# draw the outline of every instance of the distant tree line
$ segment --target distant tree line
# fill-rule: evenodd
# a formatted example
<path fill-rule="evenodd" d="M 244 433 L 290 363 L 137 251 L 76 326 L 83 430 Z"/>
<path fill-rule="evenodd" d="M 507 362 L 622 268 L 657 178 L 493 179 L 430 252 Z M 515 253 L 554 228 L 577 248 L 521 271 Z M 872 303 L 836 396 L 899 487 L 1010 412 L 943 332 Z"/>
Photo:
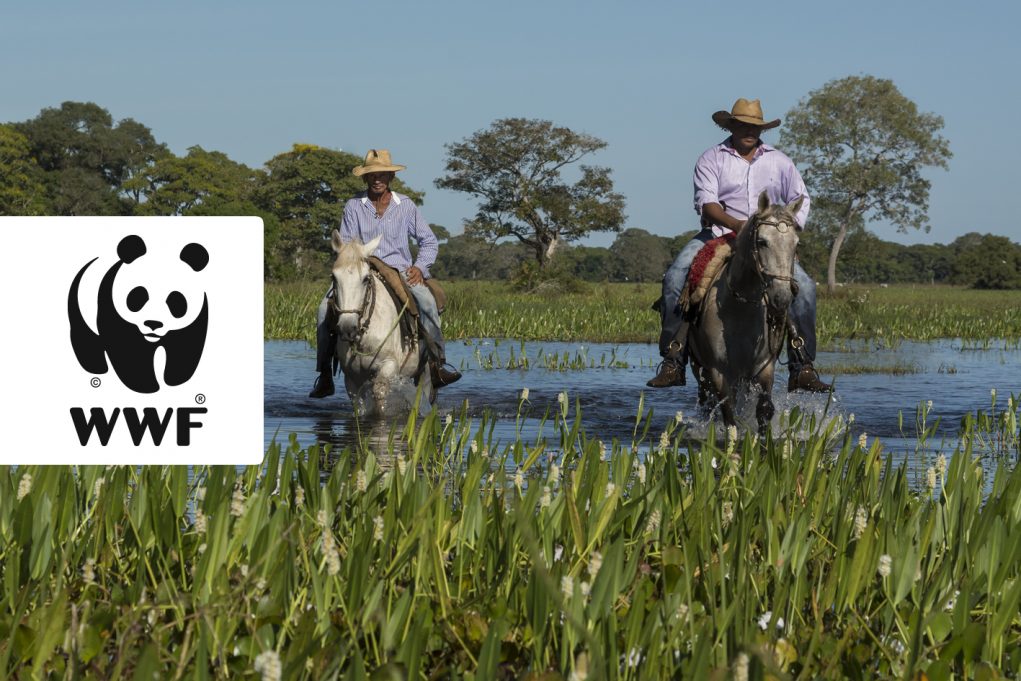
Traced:
<path fill-rule="evenodd" d="M 965 234 L 949 244 L 930 244 L 904 245 L 882 240 L 869 232 L 859 231 L 846 238 L 837 267 L 838 280 L 845 283 L 950 284 L 987 289 L 1021 289 L 1021 245 L 1003 236 L 973 233 Z M 558 257 L 557 266 L 562 272 L 589 282 L 658 282 L 680 249 L 695 233 L 686 232 L 674 237 L 657 236 L 641 229 L 630 228 L 621 232 L 610 247 L 565 246 Z M 490 243 L 460 235 L 449 238 L 443 246 L 433 273 L 439 278 L 515 280 L 528 267 L 533 257 L 530 249 L 514 242 Z M 825 281 L 831 244 L 810 228 L 803 233 L 799 252 L 805 269 L 819 282 Z"/>
<path fill-rule="evenodd" d="M 93 103 L 66 102 L 27 121 L 0 124 L 0 215 L 259 215 L 265 222 L 265 278 L 279 280 L 322 275 L 330 258 L 329 234 L 340 222 L 344 202 L 364 186 L 350 171 L 363 160 L 358 155 L 309 144 L 297 144 L 255 169 L 231 160 L 226 154 L 193 146 L 182 156 L 174 155 L 145 125 L 131 119 L 115 121 L 108 111 Z M 581 179 L 571 185 L 560 177 L 561 168 L 604 146 L 600 140 L 540 121 L 505 119 L 457 144 L 448 145 L 447 173 L 436 185 L 473 194 L 484 200 L 475 218 L 466 221 L 464 233 L 453 237 L 443 226 L 433 225 L 444 244 L 433 272 L 436 277 L 454 279 L 534 280 L 536 273 L 593 281 L 655 282 L 694 232 L 665 238 L 634 227 L 624 229 L 623 197 L 614 192 L 608 168 L 581 166 Z M 1006 237 L 969 233 L 948 245 L 932 244 L 905 246 L 878 239 L 859 220 L 841 231 L 810 223 L 799 250 L 805 268 L 819 280 L 825 280 L 836 238 L 842 240 L 835 276 L 842 282 L 947 283 L 983 288 L 1021 288 L 1021 246 Z M 617 237 L 609 248 L 577 245 L 578 239 L 597 231 L 614 231 Z M 394 188 L 421 204 L 425 194 L 396 180 Z"/>

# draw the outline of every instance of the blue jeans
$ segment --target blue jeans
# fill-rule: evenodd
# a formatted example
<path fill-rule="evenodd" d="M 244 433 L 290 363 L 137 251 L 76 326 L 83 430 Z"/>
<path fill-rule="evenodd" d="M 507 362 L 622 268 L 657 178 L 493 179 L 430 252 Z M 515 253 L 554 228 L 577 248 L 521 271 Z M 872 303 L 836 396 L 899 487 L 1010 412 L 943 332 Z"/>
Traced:
<path fill-rule="evenodd" d="M 435 299 L 428 287 L 423 284 L 409 286 L 419 310 L 419 323 L 425 333 L 434 343 L 440 356 L 435 358 L 439 362 L 445 361 L 445 348 L 441 330 L 439 313 Z M 332 360 L 334 355 L 335 343 L 330 328 L 326 322 L 329 302 L 332 292 L 332 287 L 326 294 L 318 307 L 316 335 L 317 339 L 317 360 L 316 369 L 320 372 L 332 372 Z M 402 271 L 401 276 L 406 280 L 406 275 Z"/>
<path fill-rule="evenodd" d="M 678 334 L 683 322 L 678 306 L 692 262 L 703 245 L 715 237 L 710 229 L 703 229 L 682 249 L 663 277 L 662 290 L 662 328 L 659 345 L 660 355 L 665 357 L 669 354 L 670 344 Z M 799 289 L 791 305 L 790 316 L 798 333 L 805 341 L 803 352 L 807 361 L 814 362 L 816 354 L 816 285 L 797 261 L 794 270 L 794 276 Z M 802 365 L 788 342 L 787 348 L 790 371 L 799 371 Z"/>

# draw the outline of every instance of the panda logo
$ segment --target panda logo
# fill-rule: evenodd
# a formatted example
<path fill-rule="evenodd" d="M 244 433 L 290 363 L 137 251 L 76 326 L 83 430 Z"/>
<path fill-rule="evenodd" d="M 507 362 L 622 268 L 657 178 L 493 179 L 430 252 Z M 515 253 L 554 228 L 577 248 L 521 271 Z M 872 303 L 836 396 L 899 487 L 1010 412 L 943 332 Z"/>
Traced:
<path fill-rule="evenodd" d="M 117 247 L 118 260 L 104 275 L 99 286 L 94 332 L 84 320 L 79 297 L 82 280 L 95 258 L 82 267 L 72 282 L 68 298 L 71 344 L 81 367 L 92 374 L 104 374 L 108 371 L 107 357 L 120 381 L 136 393 L 156 393 L 161 386 L 157 378 L 157 351 L 162 347 L 166 356 L 162 382 L 169 386 L 181 385 L 190 379 L 196 370 L 203 352 L 208 324 L 208 304 L 205 292 L 194 273 L 201 272 L 209 262 L 208 251 L 201 244 L 189 243 L 171 263 L 172 283 L 166 283 L 160 269 L 155 267 L 156 254 L 148 254 L 145 242 L 137 234 L 123 237 Z"/>

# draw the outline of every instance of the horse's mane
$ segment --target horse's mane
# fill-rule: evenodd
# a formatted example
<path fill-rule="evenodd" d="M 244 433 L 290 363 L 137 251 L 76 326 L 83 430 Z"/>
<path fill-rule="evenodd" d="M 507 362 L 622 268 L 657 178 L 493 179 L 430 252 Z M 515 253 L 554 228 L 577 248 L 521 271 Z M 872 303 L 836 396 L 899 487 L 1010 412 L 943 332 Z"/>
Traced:
<path fill-rule="evenodd" d="M 365 259 L 364 245 L 356 241 L 342 243 L 334 263 L 334 267 L 340 267 L 355 266 Z"/>

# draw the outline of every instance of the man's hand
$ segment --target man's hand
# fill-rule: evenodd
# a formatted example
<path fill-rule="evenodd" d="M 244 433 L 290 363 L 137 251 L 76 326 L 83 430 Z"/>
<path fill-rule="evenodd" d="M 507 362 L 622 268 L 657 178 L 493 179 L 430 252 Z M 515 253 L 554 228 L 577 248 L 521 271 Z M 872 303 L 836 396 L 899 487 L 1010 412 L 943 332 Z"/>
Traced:
<path fill-rule="evenodd" d="M 411 266 L 405 271 L 407 282 L 410 286 L 412 286 L 424 283 L 424 277 L 422 271 L 415 266 Z"/>

